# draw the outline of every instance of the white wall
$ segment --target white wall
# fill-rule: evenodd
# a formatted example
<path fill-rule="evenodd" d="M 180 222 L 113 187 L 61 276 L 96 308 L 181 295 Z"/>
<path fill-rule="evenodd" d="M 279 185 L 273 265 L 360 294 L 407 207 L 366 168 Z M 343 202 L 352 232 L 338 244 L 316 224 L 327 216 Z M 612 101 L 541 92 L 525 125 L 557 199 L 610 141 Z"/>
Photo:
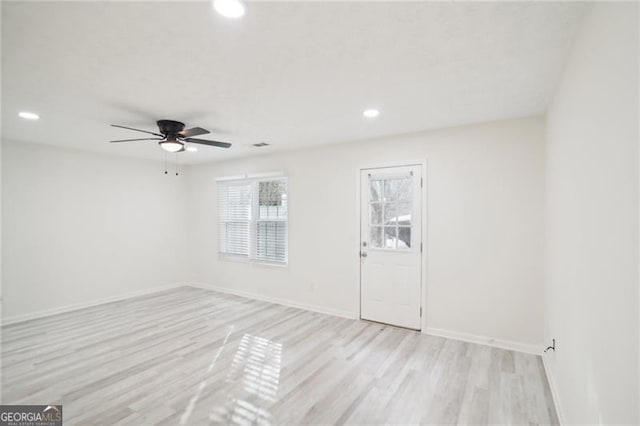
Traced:
<path fill-rule="evenodd" d="M 546 340 L 557 338 L 557 351 L 544 357 L 565 423 L 640 424 L 638 384 L 638 111 L 638 4 L 613 4 L 594 4 L 586 16 L 547 118 L 546 182 L 547 260 L 545 303 L 546 309 Z"/>
<path fill-rule="evenodd" d="M 359 307 L 359 278 L 357 202 L 356 184 L 359 167 L 408 160 L 428 160 L 427 254 L 428 293 L 426 297 L 426 325 L 430 328 L 536 345 L 541 344 L 543 335 L 542 277 L 543 157 L 543 123 L 539 117 L 448 129 L 404 136 L 288 152 L 192 167 L 190 171 L 190 250 L 192 281 L 357 316 Z M 289 178 L 289 263 L 287 267 L 261 266 L 222 260 L 218 258 L 216 177 L 285 170 Z"/>
<path fill-rule="evenodd" d="M 5 141 L 3 145 L 2 166 L 3 229 L 2 274 L 2 313 L 5 320 L 34 313 L 143 291 L 185 281 L 186 273 L 185 176 L 163 175 L 163 165 L 159 163 L 108 156 L 49 146 Z"/>

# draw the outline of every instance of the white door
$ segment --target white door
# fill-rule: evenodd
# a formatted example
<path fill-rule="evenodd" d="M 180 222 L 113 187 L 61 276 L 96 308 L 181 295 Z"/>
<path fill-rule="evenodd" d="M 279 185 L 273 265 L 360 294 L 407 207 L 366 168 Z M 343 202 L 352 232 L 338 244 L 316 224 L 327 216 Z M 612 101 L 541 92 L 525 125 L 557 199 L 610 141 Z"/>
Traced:
<path fill-rule="evenodd" d="M 360 243 L 361 281 L 361 318 L 393 325 L 419 330 L 421 326 L 421 266 L 422 236 L 421 165 L 413 166 L 393 167 L 361 170 L 361 239 Z"/>

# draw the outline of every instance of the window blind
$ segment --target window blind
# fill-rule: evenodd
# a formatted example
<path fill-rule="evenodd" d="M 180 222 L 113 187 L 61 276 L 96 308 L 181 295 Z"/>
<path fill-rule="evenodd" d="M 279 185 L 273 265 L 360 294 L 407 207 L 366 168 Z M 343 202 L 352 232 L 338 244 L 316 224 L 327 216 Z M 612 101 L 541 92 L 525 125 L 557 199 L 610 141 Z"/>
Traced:
<path fill-rule="evenodd" d="M 259 260 L 274 262 L 286 262 L 287 250 L 287 205 L 286 182 L 282 180 L 257 181 L 257 205 L 255 229 L 255 236 L 256 240 L 254 257 Z"/>
<path fill-rule="evenodd" d="M 249 252 L 249 245 L 251 220 L 251 186 L 245 183 L 232 183 L 228 184 L 219 184 L 219 234 L 220 252 L 226 254 L 233 255 L 248 256 Z"/>
<path fill-rule="evenodd" d="M 220 252 L 224 254 L 244 256 L 252 260 L 263 262 L 286 263 L 288 255 L 287 220 L 288 222 L 287 183 L 286 178 L 263 178 L 261 179 L 250 179 L 222 182 L 218 184 L 219 195 L 220 241 Z"/>

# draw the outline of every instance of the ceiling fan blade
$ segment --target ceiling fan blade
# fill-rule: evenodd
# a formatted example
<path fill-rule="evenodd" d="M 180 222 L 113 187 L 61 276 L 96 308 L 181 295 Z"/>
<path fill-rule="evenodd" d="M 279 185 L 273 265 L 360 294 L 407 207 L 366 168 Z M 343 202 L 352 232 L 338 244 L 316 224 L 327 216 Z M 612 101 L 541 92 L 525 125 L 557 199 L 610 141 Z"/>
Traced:
<path fill-rule="evenodd" d="M 110 143 L 128 142 L 133 141 L 146 141 L 150 140 L 157 141 L 164 140 L 161 138 L 143 138 L 139 139 L 134 139 L 118 140 L 110 141 Z"/>
<path fill-rule="evenodd" d="M 224 148 L 228 148 L 232 145 L 231 143 L 214 141 L 207 140 L 201 139 L 190 138 L 186 138 L 185 140 L 186 142 L 200 144 L 212 146 Z"/>
<path fill-rule="evenodd" d="M 126 129 L 135 131 L 142 132 L 150 134 L 164 138 L 164 135 L 157 133 L 144 130 L 138 129 L 133 128 L 119 125 L 113 125 L 113 124 L 110 126 L 114 127 Z"/>
<path fill-rule="evenodd" d="M 189 129 L 185 129 L 177 134 L 184 138 L 195 136 L 197 136 L 210 133 L 209 131 L 203 128 L 197 127 L 196 127 Z"/>

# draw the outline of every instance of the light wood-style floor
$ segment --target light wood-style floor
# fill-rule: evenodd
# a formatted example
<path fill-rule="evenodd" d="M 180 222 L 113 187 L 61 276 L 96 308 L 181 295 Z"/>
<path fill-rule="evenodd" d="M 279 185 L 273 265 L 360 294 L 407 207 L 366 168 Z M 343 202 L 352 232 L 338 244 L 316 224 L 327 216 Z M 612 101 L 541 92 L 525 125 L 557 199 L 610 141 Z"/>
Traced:
<path fill-rule="evenodd" d="M 204 424 L 406 424 L 557 424 L 557 420 L 540 357 L 446 339 L 373 323 L 339 318 L 189 287 L 178 289 L 2 327 L 2 403 L 62 404 L 65 424 L 195 425 Z"/>

